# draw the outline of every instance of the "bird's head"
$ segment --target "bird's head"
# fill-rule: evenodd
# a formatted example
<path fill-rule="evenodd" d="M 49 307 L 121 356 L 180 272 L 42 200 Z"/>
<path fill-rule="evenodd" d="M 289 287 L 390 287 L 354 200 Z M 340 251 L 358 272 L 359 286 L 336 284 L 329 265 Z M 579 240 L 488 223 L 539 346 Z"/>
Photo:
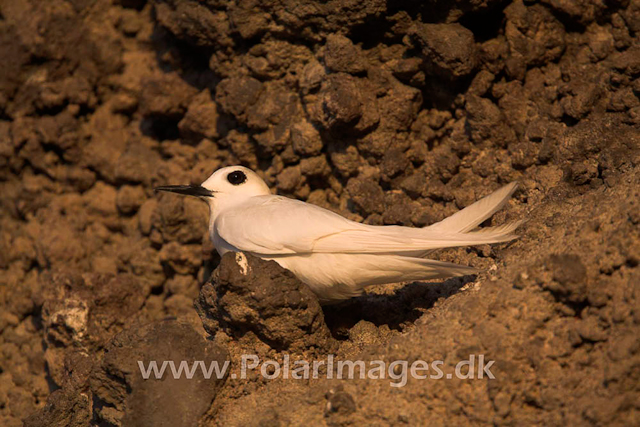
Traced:
<path fill-rule="evenodd" d="M 217 170 L 206 180 L 200 185 L 177 185 L 161 186 L 154 188 L 158 191 L 165 191 L 194 196 L 199 197 L 211 204 L 212 204 L 214 199 L 221 200 L 240 200 L 244 198 L 272 194 L 264 181 L 252 170 L 242 166 L 229 166 Z"/>

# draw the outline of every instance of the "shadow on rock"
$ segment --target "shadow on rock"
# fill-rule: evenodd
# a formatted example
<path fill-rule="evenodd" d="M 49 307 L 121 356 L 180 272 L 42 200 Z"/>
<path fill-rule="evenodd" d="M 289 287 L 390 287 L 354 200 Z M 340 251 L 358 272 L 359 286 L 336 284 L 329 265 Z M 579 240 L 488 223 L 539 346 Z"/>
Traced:
<path fill-rule="evenodd" d="M 102 358 L 70 351 L 65 361 L 68 379 L 63 386 L 50 395 L 45 406 L 25 420 L 25 426 L 63 425 L 72 426 L 98 425 L 109 426 L 164 426 L 195 425 L 209 407 L 226 380 L 225 362 L 230 358 L 226 350 L 206 339 L 190 325 L 171 318 L 142 325 L 134 325 L 117 334 L 106 344 Z M 218 369 L 214 371 L 213 363 L 217 363 Z"/>
<path fill-rule="evenodd" d="M 142 426 L 147 425 L 162 426 L 195 425 L 207 410 L 226 379 L 226 372 L 219 378 L 215 372 L 207 379 L 204 373 L 214 361 L 221 370 L 229 356 L 225 349 L 205 339 L 190 325 L 172 319 L 168 319 L 139 327 L 128 329 L 117 335 L 106 348 L 102 365 L 94 371 L 91 381 L 94 397 L 99 402 L 97 415 L 104 421 L 117 425 Z M 166 369 L 161 379 L 155 379 L 153 373 L 145 380 L 140 363 L 149 368 L 154 360 L 161 371 L 164 363 L 172 360 L 178 373 L 185 361 L 188 369 L 176 379 L 172 369 Z M 188 371 L 198 361 L 204 361 L 205 366 L 191 378 Z"/>
<path fill-rule="evenodd" d="M 335 339 L 346 339 L 351 328 L 363 319 L 378 326 L 386 325 L 391 329 L 400 330 L 415 321 L 441 298 L 446 298 L 456 293 L 466 284 L 473 280 L 473 276 L 452 279 L 439 283 L 423 283 L 417 282 L 406 285 L 393 294 L 369 294 L 334 305 L 321 307 L 317 298 L 309 288 L 291 273 L 272 261 L 264 261 L 250 255 L 229 253 L 224 256 L 211 281 L 202 287 L 196 306 L 206 330 L 214 336 L 219 330 L 236 339 L 251 334 L 277 351 L 315 349 L 326 352 L 332 350 L 336 344 Z"/>
<path fill-rule="evenodd" d="M 447 298 L 455 294 L 468 283 L 473 281 L 476 276 L 465 276 L 450 279 L 440 283 L 415 282 L 407 284 L 393 294 L 367 294 L 336 305 L 324 306 L 325 320 L 334 337 L 338 339 L 346 339 L 351 328 L 362 320 L 370 322 L 377 326 L 386 325 L 391 329 L 400 330 L 413 323 L 420 317 L 440 299 Z"/>

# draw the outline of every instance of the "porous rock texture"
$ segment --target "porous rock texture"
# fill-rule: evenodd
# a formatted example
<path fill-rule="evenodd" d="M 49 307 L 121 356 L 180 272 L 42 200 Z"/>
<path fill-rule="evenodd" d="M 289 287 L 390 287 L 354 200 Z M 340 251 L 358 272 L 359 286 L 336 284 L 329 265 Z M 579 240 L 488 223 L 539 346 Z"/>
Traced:
<path fill-rule="evenodd" d="M 151 425 L 160 422 L 211 425 L 457 424 L 638 425 L 640 416 L 640 7 L 638 0 L 594 1 L 540 0 L 420 1 L 33 0 L 5 0 L 0 3 L 0 379 L 0 425 Z M 311 202 L 365 223 L 422 226 L 438 221 L 510 181 L 521 183 L 511 202 L 490 223 L 526 218 L 518 240 L 509 244 L 437 252 L 438 259 L 473 265 L 484 271 L 475 278 L 379 287 L 344 305 L 321 308 L 306 287 L 277 266 L 247 256 L 248 276 L 234 255 L 220 261 L 207 237 L 207 207 L 196 200 L 152 192 L 155 185 L 200 183 L 218 167 L 239 163 L 255 169 L 277 193 Z M 411 380 L 401 389 L 384 380 L 267 380 L 255 370 L 245 379 L 235 379 L 243 353 L 264 359 L 322 359 L 331 353 L 342 359 L 443 360 L 445 372 L 473 353 L 495 360 L 493 380 Z M 229 375 L 218 380 L 177 381 L 165 387 L 142 379 L 131 361 L 138 357 L 231 360 Z M 166 396 L 179 396 L 183 409 L 172 412 Z"/>
<path fill-rule="evenodd" d="M 205 330 L 214 336 L 220 330 L 233 337 L 240 338 L 248 334 L 267 344 L 274 349 L 293 351 L 314 347 L 323 352 L 329 352 L 335 347 L 335 343 L 327 326 L 319 303 L 313 292 L 290 272 L 282 268 L 274 261 L 265 262 L 251 255 L 227 253 L 214 273 L 211 282 L 202 287 L 197 304 L 197 310 L 202 319 Z"/>

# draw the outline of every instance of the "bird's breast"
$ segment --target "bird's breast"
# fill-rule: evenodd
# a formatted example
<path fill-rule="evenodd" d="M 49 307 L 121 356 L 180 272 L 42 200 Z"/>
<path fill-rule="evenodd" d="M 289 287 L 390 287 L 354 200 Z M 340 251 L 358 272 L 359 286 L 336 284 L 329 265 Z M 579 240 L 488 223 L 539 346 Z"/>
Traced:
<path fill-rule="evenodd" d="M 219 235 L 213 225 L 212 221 L 209 230 L 209 235 L 210 239 L 219 255 L 222 257 L 225 253 L 230 252 L 239 252 L 239 249 L 230 244 Z"/>

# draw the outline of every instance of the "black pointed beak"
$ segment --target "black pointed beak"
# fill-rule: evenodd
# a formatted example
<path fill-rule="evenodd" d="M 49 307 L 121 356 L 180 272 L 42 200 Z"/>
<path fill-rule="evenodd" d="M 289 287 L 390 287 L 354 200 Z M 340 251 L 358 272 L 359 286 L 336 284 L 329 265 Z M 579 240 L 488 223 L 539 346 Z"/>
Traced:
<path fill-rule="evenodd" d="M 213 197 L 214 192 L 203 187 L 199 185 L 170 185 L 166 186 L 159 186 L 154 189 L 157 191 L 163 191 L 199 197 Z"/>

